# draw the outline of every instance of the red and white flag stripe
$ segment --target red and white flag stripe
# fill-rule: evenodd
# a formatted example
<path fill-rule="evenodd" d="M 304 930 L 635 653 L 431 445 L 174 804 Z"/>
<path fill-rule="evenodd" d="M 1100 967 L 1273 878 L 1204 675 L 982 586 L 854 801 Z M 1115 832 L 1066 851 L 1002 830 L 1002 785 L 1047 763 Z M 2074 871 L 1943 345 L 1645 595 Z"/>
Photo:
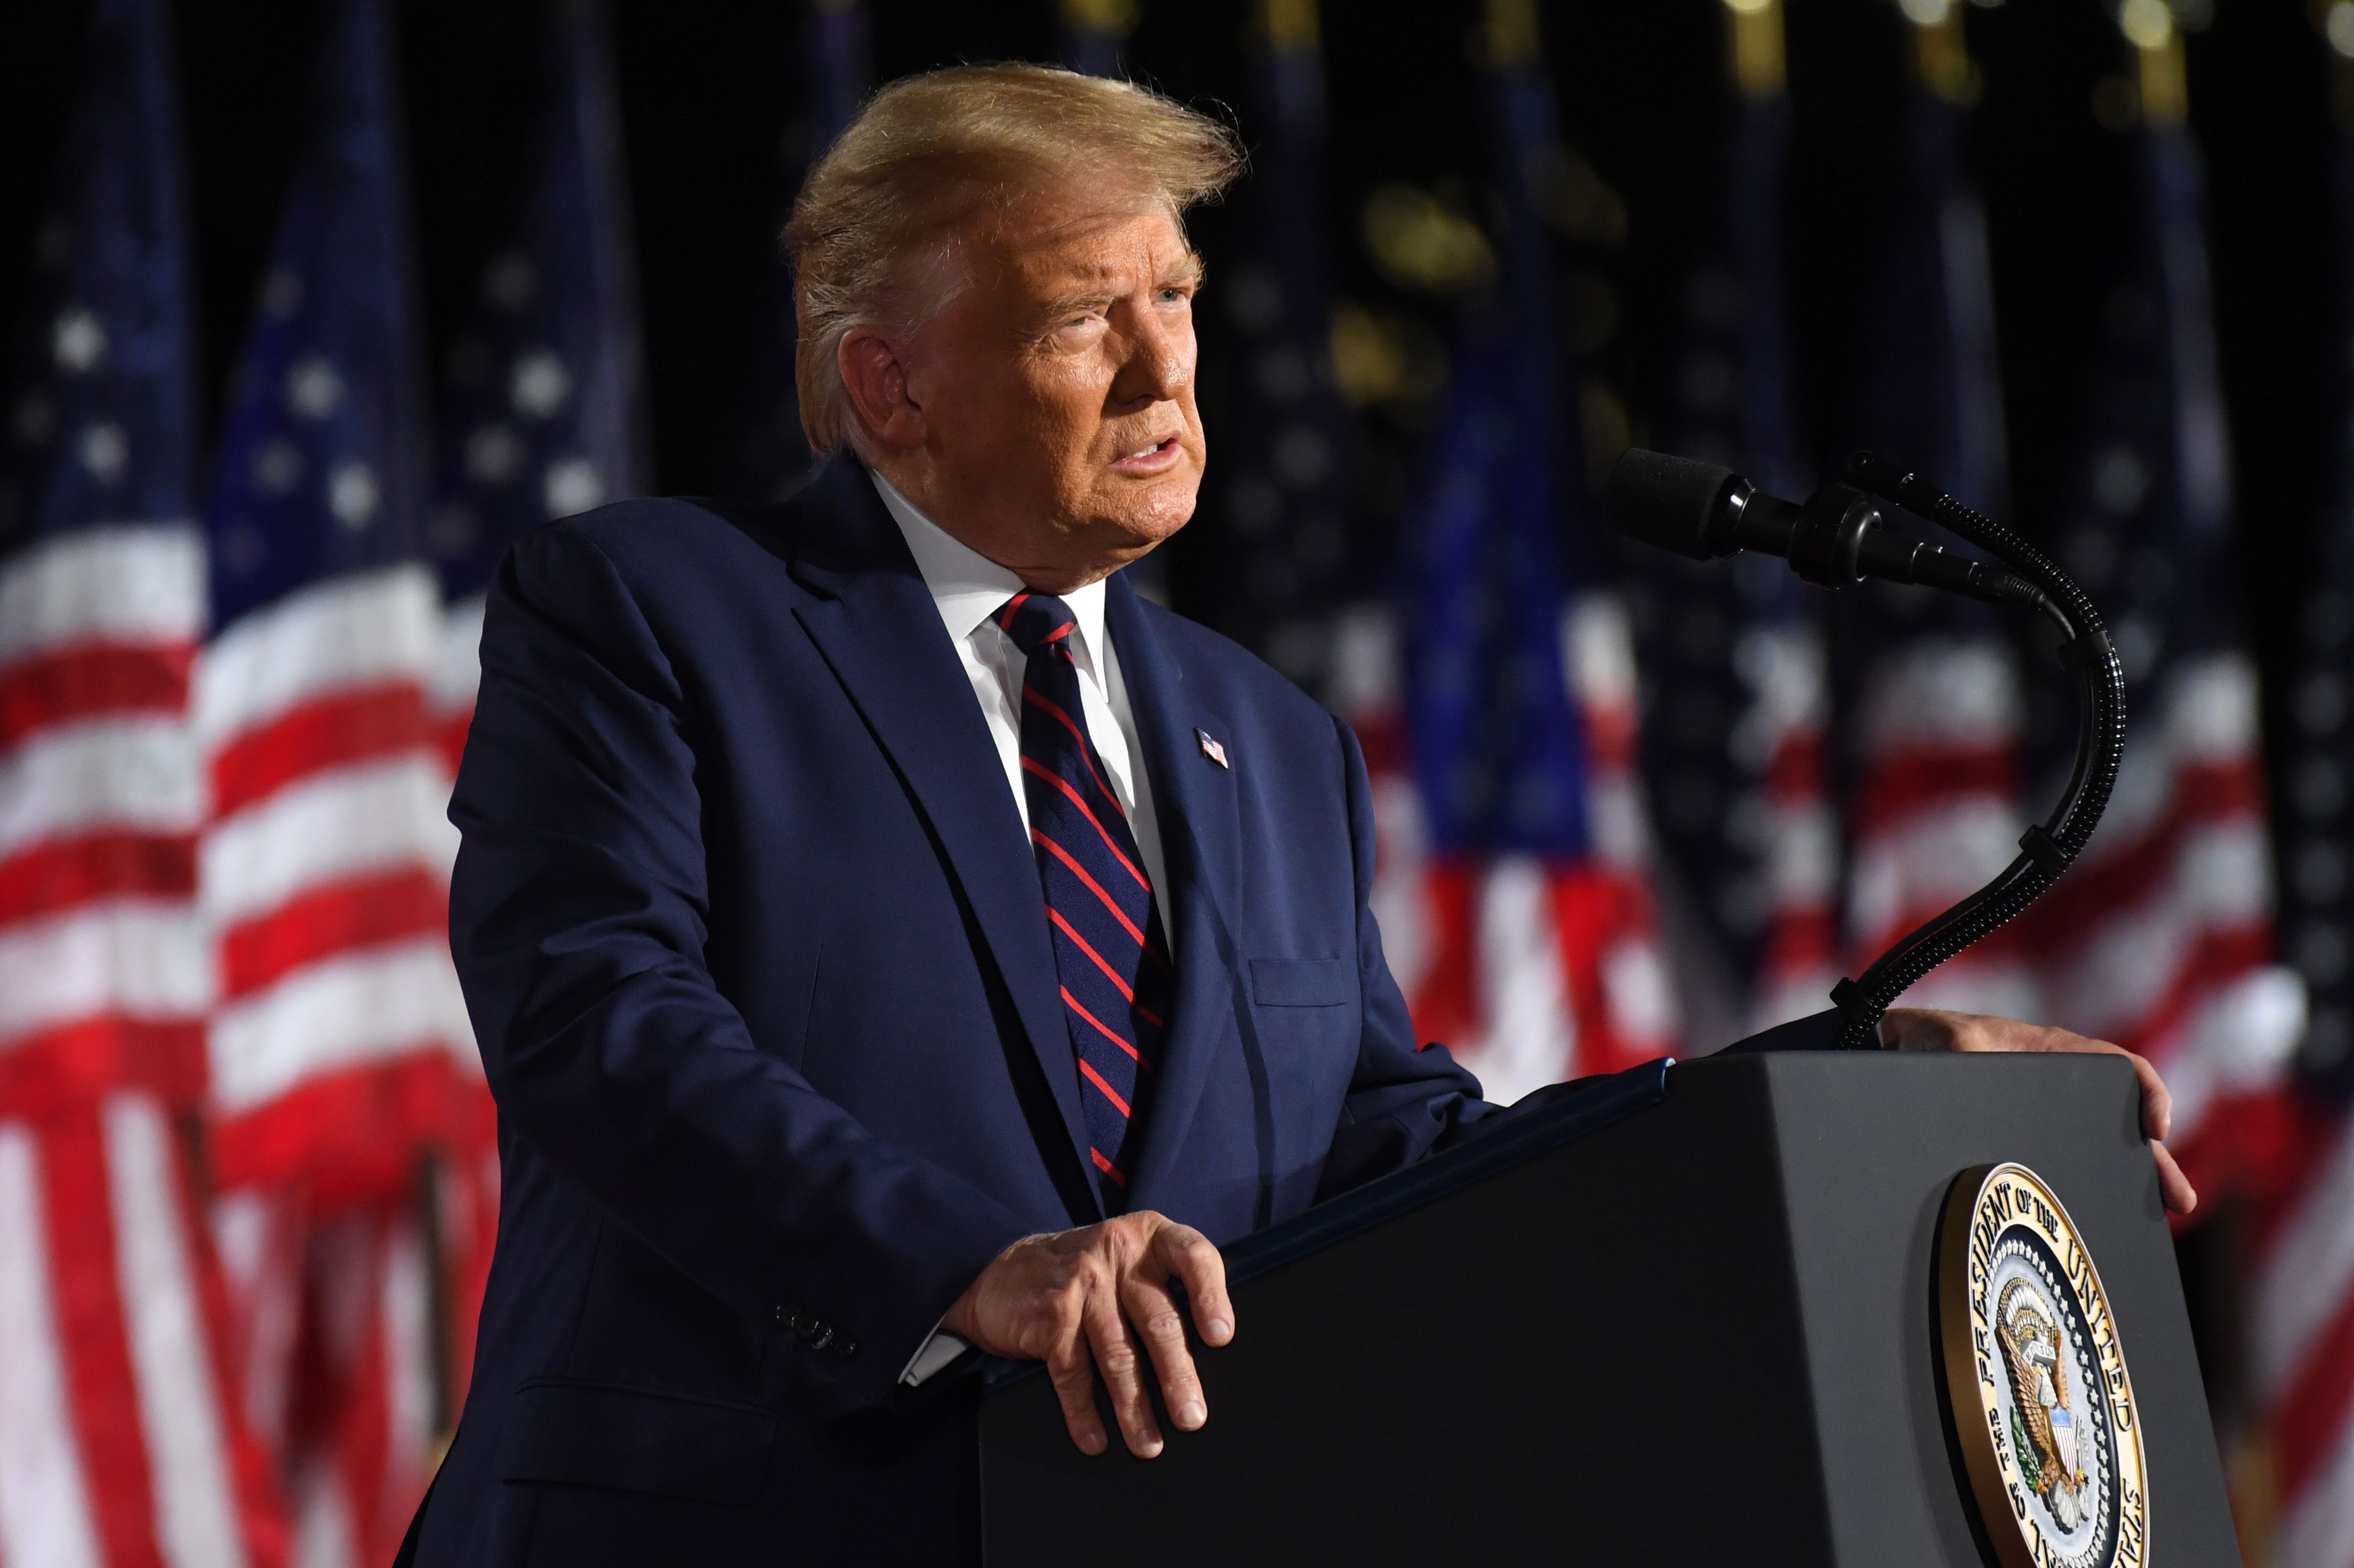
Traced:
<path fill-rule="evenodd" d="M 476 594 L 450 604 L 444 612 L 439 650 L 429 693 L 429 705 L 449 770 L 453 778 L 461 761 L 464 744 L 475 706 L 480 681 L 479 650 L 485 612 L 485 596 Z"/>
<path fill-rule="evenodd" d="M 217 938 L 222 995 L 208 1042 L 218 1158 L 225 1184 L 297 1180 L 343 1192 L 405 1190 L 419 1146 L 449 1139 L 480 1073 L 446 940 L 447 884 L 458 837 L 446 820 L 449 776 L 429 700 L 443 641 L 438 583 L 423 566 L 407 564 L 331 578 L 240 620 L 204 650 L 196 673 L 195 729 L 212 779 L 213 807 L 200 854 L 204 911 Z"/>
<path fill-rule="evenodd" d="M 1755 976 L 1749 1028 L 1759 1031 L 1822 1011 L 1840 972 L 1838 926 L 1840 829 L 1830 804 L 1825 730 L 1829 712 L 1826 654 L 1819 628 L 1795 620 L 1750 627 L 1736 644 L 1733 665 L 1751 697 L 1730 742 L 1736 758 L 1758 769 L 1764 813 L 1753 830 L 1761 837 L 1766 929 Z"/>
<path fill-rule="evenodd" d="M 2274 1097 L 2275 1115 L 2260 1137 L 2290 1198 L 2274 1217 L 2258 1204 L 2254 1242 L 2260 1261 L 2249 1297 L 2247 1335 L 2249 1387 L 2263 1419 L 2276 1501 L 2272 1559 L 2277 1568 L 2354 1568 L 2354 1126 L 2286 1088 Z"/>
<path fill-rule="evenodd" d="M 1505 1102 L 1574 1075 L 1615 1071 L 1675 1050 L 1676 1012 L 1649 889 L 1650 835 L 1634 767 L 1635 699 L 1633 649 L 1623 608 L 1606 595 L 1587 595 L 1567 608 L 1562 628 L 1565 677 L 1588 747 L 1585 806 L 1593 850 L 1582 862 L 1558 865 L 1531 855 L 1502 854 L 1469 861 L 1434 855 L 1406 752 L 1394 620 L 1374 607 L 1343 617 L 1335 633 L 1335 705 L 1357 732 L 1367 757 L 1379 844 L 1373 904 L 1390 969 L 1409 1001 L 1420 1037 L 1444 1041 L 1478 1076 L 1489 1099 Z"/>
<path fill-rule="evenodd" d="M 2015 662 L 2006 647 L 1992 637 L 1923 636 L 1899 650 L 1867 694 L 1861 723 L 1866 759 L 1862 784 L 1851 810 L 1849 927 L 1851 960 L 1861 969 L 1908 932 L 1982 885 L 2019 854 L 2018 837 L 2027 823 L 2019 803 L 2019 742 L 2021 711 Z M 2018 928 L 2002 928 L 1935 970 L 1904 994 L 1903 1003 L 2031 1018 L 2042 1016 L 2041 995 Z"/>
<path fill-rule="evenodd" d="M 2130 749 L 2109 809 L 2084 855 L 2034 916 L 2055 1022 L 2146 1054 L 2164 1071 L 2174 1099 L 2174 1142 L 2188 1154 L 2215 1108 L 2273 1090 L 2305 1025 L 2304 992 L 2295 974 L 2271 962 L 2274 898 L 2260 755 L 2256 671 L 2244 654 L 2222 652 L 2188 662 L 2175 673 L 2144 742 Z"/>
<path fill-rule="evenodd" d="M 435 1419 L 432 1278 L 413 1213 L 390 1208 L 345 1213 L 313 1231 L 308 1251 L 315 1342 L 308 1372 L 322 1385 L 319 1407 L 332 1413 L 323 1442 L 305 1446 L 290 1489 L 299 1568 L 368 1568 L 390 1561 L 431 1476 Z"/>
<path fill-rule="evenodd" d="M 0 1122 L 0 1562 L 13 1568 L 217 1568 L 276 1561 L 282 1540 L 257 1456 L 237 1423 L 218 1324 L 219 1287 L 195 1217 L 187 1162 L 166 1107 L 153 1094 L 134 1089 L 37 1119 L 3 1118 Z"/>
<path fill-rule="evenodd" d="M 206 811 L 205 786 L 188 730 L 188 666 L 204 625 L 206 576 L 202 538 L 191 525 L 166 524 L 101 526 L 73 532 L 33 546 L 0 568 L 0 1113 L 32 1114 L 66 1106 L 109 1087 L 140 1083 L 183 1102 L 201 1091 L 203 1017 L 213 997 L 212 964 L 196 909 L 196 835 Z"/>
<path fill-rule="evenodd" d="M 430 1476 L 442 1421 L 462 1403 L 496 1223 L 498 1156 L 488 1149 L 472 1156 L 454 1154 L 436 1164 L 434 1233 L 443 1251 L 439 1303 L 419 1206 L 398 1197 L 318 1213 L 292 1188 L 241 1190 L 215 1205 L 214 1227 L 238 1326 L 249 1426 L 289 1467 L 296 1568 L 365 1568 L 389 1561 Z M 438 1390 L 434 1380 L 446 1369 L 452 1386 Z M 449 1340 L 437 1356 L 436 1335 Z"/>
<path fill-rule="evenodd" d="M 1596 590 L 1577 596 L 1563 617 L 1562 643 L 1571 700 L 1584 727 L 1587 765 L 1585 787 L 1591 853 L 1578 886 L 1556 900 L 1581 1039 L 1575 1067 L 1579 1074 L 1617 1071 L 1675 1052 L 1680 1021 L 1652 894 L 1653 841 L 1639 769 L 1637 669 L 1632 628 L 1625 605 L 1615 594 Z"/>

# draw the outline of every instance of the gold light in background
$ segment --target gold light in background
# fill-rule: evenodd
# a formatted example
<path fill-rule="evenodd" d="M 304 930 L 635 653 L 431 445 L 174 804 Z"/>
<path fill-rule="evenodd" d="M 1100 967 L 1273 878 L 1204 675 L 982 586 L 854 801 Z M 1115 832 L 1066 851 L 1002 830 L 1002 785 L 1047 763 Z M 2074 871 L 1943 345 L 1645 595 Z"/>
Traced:
<path fill-rule="evenodd" d="M 1487 0 L 1481 42 L 1487 66 L 1498 69 L 1533 63 L 1541 58 L 1542 45 L 1536 0 Z"/>
<path fill-rule="evenodd" d="M 1477 225 L 1431 194 L 1407 184 L 1393 183 L 1378 187 L 1367 200 L 1363 216 L 1363 237 L 1376 262 L 1391 281 L 1403 286 L 1441 293 L 1461 292 L 1486 283 L 1494 274 L 1494 256 L 1487 238 Z"/>
<path fill-rule="evenodd" d="M 1898 8 L 1914 27 L 1915 76 L 1924 88 L 1947 102 L 1967 105 L 1977 101 L 1983 81 L 1968 53 L 1964 30 L 1964 6 L 1956 0 L 1898 0 Z"/>
<path fill-rule="evenodd" d="M 1395 397 L 1405 387 L 1407 373 L 1403 346 L 1383 321 L 1361 306 L 1342 303 L 1333 311 L 1330 333 L 1330 349 L 1334 377 L 1346 400 L 1359 407 Z"/>
<path fill-rule="evenodd" d="M 2181 29 L 2168 0 L 2123 0 L 2117 10 L 2118 27 L 2137 52 L 2136 84 L 2142 119 L 2153 125 L 2179 125 L 2188 118 L 2187 81 Z"/>
<path fill-rule="evenodd" d="M 1133 32 L 1140 19 L 1140 0 L 1061 0 L 1060 12 L 1064 24 L 1073 28 L 1123 37 Z"/>
<path fill-rule="evenodd" d="M 1734 80 L 1743 93 L 1755 101 L 1780 97 L 1786 87 L 1785 25 L 1781 0 L 1725 0 L 1731 21 L 1729 38 Z"/>
<path fill-rule="evenodd" d="M 1260 0 L 1256 8 L 1256 19 L 1261 37 L 1269 49 L 1278 52 L 1313 50 L 1320 47 L 1320 41 L 1317 0 Z"/>
<path fill-rule="evenodd" d="M 2339 125 L 2354 128 L 2354 0 L 2316 0 L 2312 7 L 2313 20 L 2332 51 L 2333 82 L 2333 105 Z"/>

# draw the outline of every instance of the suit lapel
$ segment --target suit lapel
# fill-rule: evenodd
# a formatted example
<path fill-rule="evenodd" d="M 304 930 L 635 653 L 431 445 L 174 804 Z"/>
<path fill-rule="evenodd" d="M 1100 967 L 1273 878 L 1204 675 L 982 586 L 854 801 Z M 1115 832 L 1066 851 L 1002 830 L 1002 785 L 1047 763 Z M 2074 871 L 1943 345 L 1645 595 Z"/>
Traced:
<path fill-rule="evenodd" d="M 1174 1164 L 1210 1071 L 1233 1028 L 1234 985 L 1242 961 L 1232 920 L 1240 893 L 1237 774 L 1251 759 L 1228 752 L 1228 767 L 1214 763 L 1203 748 L 1201 735 L 1229 744 L 1233 734 L 1224 719 L 1188 691 L 1182 674 L 1125 577 L 1115 576 L 1108 586 L 1107 621 L 1134 716 L 1163 844 L 1164 874 L 1171 881 L 1177 994 L 1129 1206 L 1148 1207 L 1181 1176 Z"/>
<path fill-rule="evenodd" d="M 1085 1171 L 1087 1139 L 1075 1058 L 1063 1014 L 1040 878 L 1003 775 L 995 746 L 928 588 L 864 469 L 844 456 L 829 461 L 811 483 L 809 547 L 790 556 L 794 577 L 829 598 L 794 611 L 915 796 L 943 848 L 994 959 L 1060 1113 L 1075 1160 Z"/>

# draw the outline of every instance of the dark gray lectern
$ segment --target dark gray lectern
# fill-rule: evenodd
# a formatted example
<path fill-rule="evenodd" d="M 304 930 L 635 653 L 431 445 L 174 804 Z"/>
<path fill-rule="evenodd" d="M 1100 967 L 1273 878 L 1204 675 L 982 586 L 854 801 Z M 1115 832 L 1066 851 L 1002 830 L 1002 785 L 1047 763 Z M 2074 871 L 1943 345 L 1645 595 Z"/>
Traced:
<path fill-rule="evenodd" d="M 1160 1458 L 1084 1457 L 1070 1445 L 1044 1376 L 1003 1373 L 982 1405 L 981 1483 L 987 1563 L 1027 1568 L 1302 1564 L 1978 1564 L 1991 1562 L 1949 1429 L 1932 1292 L 1933 1244 L 1946 1191 L 1964 1168 L 2015 1160 L 2043 1176 L 2071 1213 L 2106 1285 L 2141 1412 L 2148 1477 L 2148 1561 L 2201 1568 L 2239 1563 L 2176 1269 L 2127 1065 L 2115 1058 L 1797 1053 L 1702 1060 L 1611 1080 L 1411 1171 L 1360 1191 L 1228 1249 L 1240 1331 L 1229 1349 L 1198 1351 L 1213 1418 L 1201 1434 L 1175 1433 Z"/>

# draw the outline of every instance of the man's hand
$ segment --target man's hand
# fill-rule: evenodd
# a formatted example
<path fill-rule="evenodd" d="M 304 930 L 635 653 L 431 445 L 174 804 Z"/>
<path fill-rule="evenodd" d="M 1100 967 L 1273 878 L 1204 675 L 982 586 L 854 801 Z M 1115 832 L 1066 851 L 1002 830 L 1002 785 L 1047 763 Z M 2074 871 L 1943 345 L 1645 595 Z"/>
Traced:
<path fill-rule="evenodd" d="M 1182 1430 L 1195 1430 L 1206 1422 L 1206 1404 L 1169 1281 L 1182 1280 L 1198 1330 L 1207 1344 L 1220 1347 L 1233 1339 L 1233 1318 L 1220 1253 L 1201 1233 L 1150 1212 L 1138 1212 L 1080 1229 L 1026 1237 L 1000 1255 L 948 1311 L 942 1327 L 991 1355 L 1045 1361 L 1075 1443 L 1087 1455 L 1100 1454 L 1108 1446 L 1093 1393 L 1094 1373 L 1101 1372 L 1128 1447 L 1140 1457 L 1154 1457 L 1164 1445 L 1145 1391 L 1138 1339 L 1142 1339 L 1172 1416 Z"/>
<path fill-rule="evenodd" d="M 1890 1009 L 1882 1024 L 1882 1042 L 1898 1050 L 1914 1051 L 2100 1053 L 2123 1055 L 2132 1064 L 2141 1087 L 2141 1125 L 2151 1142 L 2166 1208 L 2188 1215 L 2198 1202 L 2197 1194 L 2161 1140 L 2170 1131 L 2170 1096 L 2154 1067 L 2147 1060 L 2113 1044 L 2088 1038 L 2059 1028 L 2025 1023 L 2005 1018 L 1929 1009 Z"/>

